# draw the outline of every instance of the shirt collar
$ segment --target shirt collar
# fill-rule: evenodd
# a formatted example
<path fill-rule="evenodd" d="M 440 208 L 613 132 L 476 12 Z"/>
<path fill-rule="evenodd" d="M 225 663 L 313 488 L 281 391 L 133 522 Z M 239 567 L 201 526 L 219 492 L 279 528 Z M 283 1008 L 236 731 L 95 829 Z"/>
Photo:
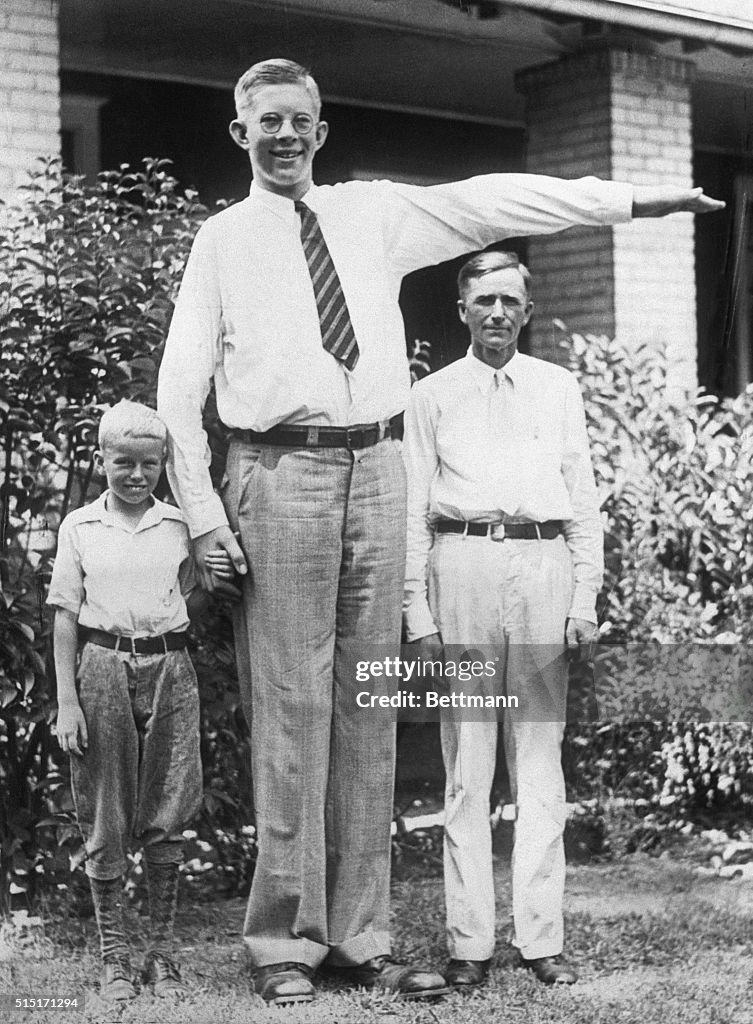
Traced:
<path fill-rule="evenodd" d="M 249 197 L 253 202 L 261 205 L 278 217 L 290 221 L 296 216 L 293 200 L 265 189 L 258 185 L 255 180 L 252 180 L 249 192 Z M 316 212 L 316 197 L 317 187 L 312 185 L 300 200 Z"/>
<path fill-rule="evenodd" d="M 145 513 L 138 526 L 136 532 L 143 530 L 156 525 L 166 519 L 183 522 L 184 518 L 181 511 L 176 507 L 152 497 L 153 504 Z M 91 522 L 98 521 L 108 526 L 114 526 L 113 514 L 107 509 L 107 497 L 110 492 L 107 488 L 96 500 L 85 506 L 79 512 L 80 522 Z"/>
<path fill-rule="evenodd" d="M 470 345 L 466 354 L 467 369 L 470 375 L 484 395 L 494 389 L 494 378 L 496 374 L 500 382 L 506 376 L 513 385 L 520 381 L 524 372 L 524 364 L 525 360 L 517 350 L 503 368 L 496 370 L 476 357 Z"/>

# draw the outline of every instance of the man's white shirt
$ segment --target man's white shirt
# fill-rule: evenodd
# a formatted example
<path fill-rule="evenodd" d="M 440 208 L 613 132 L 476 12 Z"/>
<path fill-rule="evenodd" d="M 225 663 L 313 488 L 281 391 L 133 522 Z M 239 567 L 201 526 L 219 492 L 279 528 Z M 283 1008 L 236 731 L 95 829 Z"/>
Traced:
<path fill-rule="evenodd" d="M 379 181 L 312 187 L 302 199 L 317 216 L 341 283 L 359 347 L 360 358 L 352 373 L 323 349 L 314 292 L 300 240 L 300 220 L 292 201 L 252 185 L 248 198 L 210 218 L 199 230 L 184 275 L 160 370 L 159 409 L 170 431 L 169 480 L 195 537 L 227 522 L 220 499 L 213 491 L 208 471 L 209 453 L 201 415 L 214 377 L 219 415 L 227 427 L 266 430 L 279 423 L 307 425 L 350 425 L 385 420 L 404 409 L 410 391 L 404 330 L 398 299 L 402 277 L 413 270 L 477 250 L 509 236 L 552 233 L 575 224 L 604 225 L 630 220 L 633 192 L 629 185 L 586 178 L 574 181 L 524 174 L 486 175 L 451 184 L 423 187 Z"/>
<path fill-rule="evenodd" d="M 404 611 L 408 641 L 438 632 L 427 599 L 427 563 L 433 539 L 432 523 L 441 517 L 487 523 L 507 518 L 538 522 L 563 520 L 565 538 L 573 560 L 574 592 L 569 616 L 596 622 L 595 603 L 603 579 L 603 538 L 598 497 L 593 474 L 582 398 L 575 376 L 560 367 L 516 352 L 502 370 L 495 370 L 468 352 L 466 357 L 419 381 L 413 388 L 406 418 L 404 453 L 408 475 L 408 549 Z"/>

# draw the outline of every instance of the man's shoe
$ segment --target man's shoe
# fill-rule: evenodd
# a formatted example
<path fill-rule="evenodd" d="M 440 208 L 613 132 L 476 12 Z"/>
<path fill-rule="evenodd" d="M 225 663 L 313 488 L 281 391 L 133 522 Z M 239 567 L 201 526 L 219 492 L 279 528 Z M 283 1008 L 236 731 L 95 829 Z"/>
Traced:
<path fill-rule="evenodd" d="M 341 977 L 352 985 L 395 994 L 405 1000 L 432 998 L 445 995 L 450 991 L 443 976 L 435 972 L 424 970 L 395 962 L 390 956 L 382 955 L 368 960 L 358 965 L 350 967 L 337 967 L 336 971 Z"/>
<path fill-rule="evenodd" d="M 285 962 L 256 968 L 254 972 L 254 988 L 264 1001 L 271 1005 L 279 1005 L 309 1002 L 313 999 L 315 990 L 311 980 L 313 969 L 306 965 L 299 963 Z"/>
<path fill-rule="evenodd" d="M 487 980 L 491 961 L 490 959 L 480 961 L 455 959 L 450 959 L 444 972 L 444 976 L 448 985 L 458 988 L 469 988 L 483 984 Z"/>
<path fill-rule="evenodd" d="M 136 998 L 137 993 L 133 983 L 133 977 L 130 962 L 126 956 L 104 961 L 100 981 L 100 995 L 103 1000 L 110 1002 L 128 1001 Z"/>
<path fill-rule="evenodd" d="M 574 984 L 578 979 L 578 975 L 574 969 L 561 955 L 531 959 L 521 958 L 523 966 L 532 971 L 541 982 L 548 985 L 563 984 Z"/>
<path fill-rule="evenodd" d="M 145 959 L 143 974 L 143 982 L 152 988 L 155 996 L 162 998 L 184 996 L 188 994 L 188 989 L 182 979 L 178 965 L 168 956 L 159 950 L 148 953 Z"/>

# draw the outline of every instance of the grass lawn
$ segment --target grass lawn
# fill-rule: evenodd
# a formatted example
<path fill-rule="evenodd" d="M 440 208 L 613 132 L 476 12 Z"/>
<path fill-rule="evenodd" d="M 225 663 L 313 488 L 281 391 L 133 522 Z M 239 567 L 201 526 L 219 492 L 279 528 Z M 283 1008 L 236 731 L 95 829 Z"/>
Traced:
<path fill-rule="evenodd" d="M 299 1008 L 268 1009 L 251 991 L 241 937 L 244 906 L 241 900 L 181 907 L 179 918 L 180 961 L 196 986 L 192 999 L 181 1002 L 157 1000 L 144 992 L 122 1011 L 106 1006 L 96 995 L 98 968 L 93 921 L 48 922 L 44 941 L 0 960 L 0 994 L 86 994 L 86 1012 L 0 1012 L 2 1022 L 90 1021 L 101 1024 L 113 1021 L 165 1024 L 234 1024 L 284 1022 L 307 1024 L 451 1024 L 594 1024 L 753 1024 L 753 883 L 733 882 L 699 874 L 685 863 L 636 855 L 608 864 L 569 867 L 567 887 L 567 951 L 582 975 L 578 984 L 569 989 L 548 990 L 515 965 L 515 951 L 509 947 L 509 868 L 498 864 L 498 950 L 489 986 L 470 995 L 454 995 L 433 1003 L 401 1004 L 390 999 L 339 990 L 331 983 L 322 984 L 315 1002 Z M 394 883 L 393 910 L 397 953 L 442 965 L 444 958 L 442 879 L 415 874 Z M 145 921 L 131 920 L 135 935 L 143 934 Z"/>

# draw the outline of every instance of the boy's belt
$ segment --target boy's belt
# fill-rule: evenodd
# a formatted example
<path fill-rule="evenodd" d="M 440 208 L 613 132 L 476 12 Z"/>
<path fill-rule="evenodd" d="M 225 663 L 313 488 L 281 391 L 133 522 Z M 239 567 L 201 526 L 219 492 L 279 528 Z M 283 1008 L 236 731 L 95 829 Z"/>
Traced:
<path fill-rule="evenodd" d="M 561 520 L 552 520 L 539 523 L 535 522 L 513 523 L 483 523 L 446 519 L 439 519 L 434 524 L 434 530 L 438 533 L 456 533 L 474 536 L 490 536 L 494 540 L 514 539 L 531 540 L 547 540 L 556 538 L 562 531 L 563 525 Z"/>
<path fill-rule="evenodd" d="M 187 644 L 187 635 L 185 631 L 175 631 L 155 636 L 141 637 L 123 636 L 96 629 L 89 629 L 84 632 L 83 637 L 85 641 L 107 648 L 134 654 L 149 654 L 164 653 L 185 648 Z"/>
<path fill-rule="evenodd" d="M 392 438 L 401 439 L 403 431 L 403 414 L 401 413 L 388 420 L 348 427 L 279 425 L 263 432 L 246 429 L 233 429 L 232 435 L 242 441 L 249 443 L 258 443 L 290 447 L 328 447 L 345 448 L 349 450 L 370 447 L 385 439 Z"/>

